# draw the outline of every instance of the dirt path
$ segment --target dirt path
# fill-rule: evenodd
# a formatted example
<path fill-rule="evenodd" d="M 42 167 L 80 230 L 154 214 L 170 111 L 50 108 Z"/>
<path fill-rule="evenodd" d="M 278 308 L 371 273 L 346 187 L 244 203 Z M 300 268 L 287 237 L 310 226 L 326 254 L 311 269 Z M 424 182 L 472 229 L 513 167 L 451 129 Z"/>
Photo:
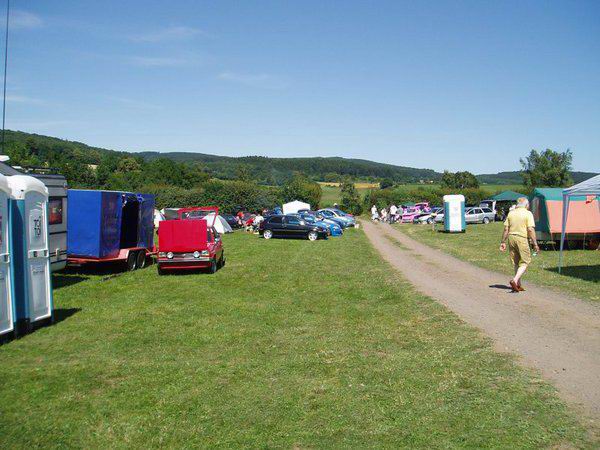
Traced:
<path fill-rule="evenodd" d="M 416 241 L 390 226 L 363 221 L 362 225 L 373 246 L 422 293 L 439 301 L 467 322 L 481 330 L 495 341 L 497 349 L 520 355 L 523 363 L 538 370 L 557 387 L 562 396 L 568 401 L 582 406 L 592 417 L 600 418 L 600 307 L 549 290 L 526 284 L 527 292 L 513 294 L 506 286 L 508 281 L 507 276 L 479 268 Z"/>

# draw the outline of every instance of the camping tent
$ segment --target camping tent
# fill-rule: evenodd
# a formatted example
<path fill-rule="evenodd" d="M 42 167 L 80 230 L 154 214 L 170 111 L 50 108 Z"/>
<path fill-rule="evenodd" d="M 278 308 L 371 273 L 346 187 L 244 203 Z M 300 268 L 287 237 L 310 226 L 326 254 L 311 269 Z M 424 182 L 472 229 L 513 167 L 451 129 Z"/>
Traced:
<path fill-rule="evenodd" d="M 559 273 L 561 272 L 563 259 L 563 252 L 564 242 L 567 231 L 567 223 L 569 212 L 571 202 L 584 199 L 584 203 L 589 206 L 588 210 L 590 214 L 586 218 L 591 224 L 597 222 L 598 232 L 600 232 L 600 174 L 596 176 L 562 191 L 563 204 L 562 213 L 562 224 L 560 248 L 559 259 Z M 598 214 L 594 214 L 597 208 Z M 578 203 L 574 203 L 574 206 Z"/>
<path fill-rule="evenodd" d="M 563 229 L 563 223 L 562 215 L 565 204 L 563 200 L 563 190 L 559 188 L 536 188 L 530 198 L 531 210 L 534 216 L 536 233 L 538 240 L 545 241 L 560 241 Z M 569 220 L 565 224 L 565 239 L 570 240 L 581 240 L 595 237 L 595 235 L 600 235 L 600 214 L 598 209 L 597 200 L 592 202 L 584 194 L 570 197 L 570 211 Z"/>
<path fill-rule="evenodd" d="M 220 215 L 219 215 L 214 219 L 214 212 L 203 217 L 207 222 L 209 224 L 213 223 L 213 219 L 214 221 L 214 227 L 219 234 L 229 233 L 233 232 L 233 230 L 227 221 Z"/>
<path fill-rule="evenodd" d="M 498 202 L 516 202 L 519 198 L 524 197 L 526 196 L 524 195 L 514 191 L 508 190 L 509 191 L 504 191 L 490 198 Z"/>
<path fill-rule="evenodd" d="M 284 203 L 282 207 L 283 211 L 283 214 L 291 214 L 296 213 L 301 210 L 310 210 L 310 204 L 296 200 L 291 202 L 285 204 Z"/>

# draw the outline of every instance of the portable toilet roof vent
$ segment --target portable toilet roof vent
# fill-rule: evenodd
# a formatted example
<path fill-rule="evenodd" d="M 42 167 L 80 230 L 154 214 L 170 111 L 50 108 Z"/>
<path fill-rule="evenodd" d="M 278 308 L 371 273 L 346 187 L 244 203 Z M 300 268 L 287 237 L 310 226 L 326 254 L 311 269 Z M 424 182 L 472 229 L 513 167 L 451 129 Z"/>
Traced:
<path fill-rule="evenodd" d="M 11 179 L 10 186 L 12 189 L 12 194 L 13 198 L 20 200 L 24 199 L 26 193 L 28 192 L 35 191 L 40 193 L 43 195 L 48 196 L 48 190 L 44 183 L 36 178 L 26 175 L 14 175 L 10 177 Z M 5 182 L 8 188 L 8 183 L 5 177 Z"/>

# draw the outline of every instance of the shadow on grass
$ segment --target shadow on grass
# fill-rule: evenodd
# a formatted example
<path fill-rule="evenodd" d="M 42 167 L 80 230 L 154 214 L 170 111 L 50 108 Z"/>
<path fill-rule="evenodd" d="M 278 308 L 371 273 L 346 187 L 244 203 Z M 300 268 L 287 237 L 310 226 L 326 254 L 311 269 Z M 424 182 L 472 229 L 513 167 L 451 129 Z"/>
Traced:
<path fill-rule="evenodd" d="M 593 282 L 600 282 L 600 265 L 582 265 L 578 266 L 567 266 L 562 268 L 561 275 L 567 276 Z M 545 269 L 552 272 L 558 273 L 558 267 L 553 267 L 549 268 Z"/>
<path fill-rule="evenodd" d="M 62 273 L 56 273 L 52 275 L 52 286 L 54 290 L 56 290 L 76 284 L 80 282 L 85 281 L 89 279 L 89 277 L 85 276 L 74 275 L 70 275 Z"/>
<path fill-rule="evenodd" d="M 55 325 L 69 318 L 75 314 L 81 311 L 81 308 L 59 308 L 53 310 L 53 320 L 47 319 L 41 320 L 33 324 L 19 323 L 16 326 L 15 333 L 10 333 L 0 336 L 0 345 L 8 344 L 18 338 L 23 338 L 32 334 L 40 329 Z"/>
<path fill-rule="evenodd" d="M 54 324 L 56 324 L 65 320 L 69 318 L 75 314 L 81 311 L 81 308 L 58 308 L 60 309 L 55 309 L 53 312 L 54 320 Z"/>

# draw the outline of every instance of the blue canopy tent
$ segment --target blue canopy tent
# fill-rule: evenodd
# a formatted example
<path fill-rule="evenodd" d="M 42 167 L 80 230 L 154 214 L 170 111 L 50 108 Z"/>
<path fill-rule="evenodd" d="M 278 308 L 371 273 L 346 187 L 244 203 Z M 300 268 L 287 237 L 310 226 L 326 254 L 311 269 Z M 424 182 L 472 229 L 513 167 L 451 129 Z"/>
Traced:
<path fill-rule="evenodd" d="M 570 199 L 577 196 L 583 196 L 595 198 L 600 200 L 600 174 L 593 177 L 585 181 L 563 190 L 563 203 L 562 226 L 559 259 L 559 268 L 558 266 L 559 273 L 561 273 L 563 261 L 563 250 L 566 233 Z M 599 211 L 600 209 L 600 202 L 598 201 Z"/>

